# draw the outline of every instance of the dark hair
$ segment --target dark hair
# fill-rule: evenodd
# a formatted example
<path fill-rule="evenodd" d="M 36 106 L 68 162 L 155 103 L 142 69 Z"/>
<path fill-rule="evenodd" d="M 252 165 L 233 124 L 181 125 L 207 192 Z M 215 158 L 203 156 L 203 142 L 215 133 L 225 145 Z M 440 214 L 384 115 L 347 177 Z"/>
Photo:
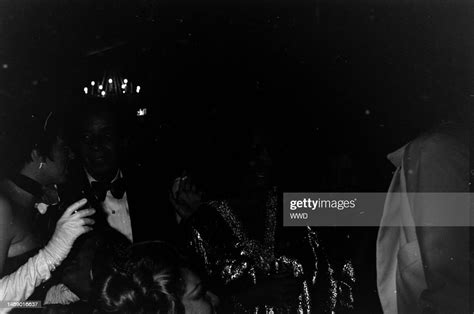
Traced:
<path fill-rule="evenodd" d="M 101 285 L 97 305 L 99 311 L 110 313 L 184 313 L 184 306 L 180 300 L 185 292 L 185 282 L 183 278 L 183 268 L 188 267 L 187 261 L 173 247 L 163 242 L 154 241 L 135 244 L 129 249 L 127 260 L 120 264 L 114 264 L 109 275 L 105 277 Z"/>
<path fill-rule="evenodd" d="M 33 114 L 23 111 L 22 112 L 10 113 L 6 115 L 2 122 L 2 133 L 0 147 L 0 156 L 2 161 L 1 176 L 9 176 L 18 173 L 26 164 L 32 161 L 31 156 L 32 151 L 36 150 L 40 156 L 53 160 L 52 149 L 58 138 L 64 138 L 62 119 L 57 113 L 52 112 L 40 114 Z"/>

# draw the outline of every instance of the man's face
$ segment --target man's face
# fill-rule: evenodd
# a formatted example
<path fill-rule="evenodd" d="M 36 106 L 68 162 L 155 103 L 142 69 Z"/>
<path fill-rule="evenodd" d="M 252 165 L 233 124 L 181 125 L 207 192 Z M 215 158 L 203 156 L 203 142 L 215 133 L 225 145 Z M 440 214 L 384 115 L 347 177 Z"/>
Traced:
<path fill-rule="evenodd" d="M 112 117 L 106 114 L 96 114 L 87 118 L 82 125 L 80 136 L 80 154 L 85 167 L 90 174 L 94 177 L 106 176 L 116 172 L 118 168 L 119 140 L 117 126 Z"/>

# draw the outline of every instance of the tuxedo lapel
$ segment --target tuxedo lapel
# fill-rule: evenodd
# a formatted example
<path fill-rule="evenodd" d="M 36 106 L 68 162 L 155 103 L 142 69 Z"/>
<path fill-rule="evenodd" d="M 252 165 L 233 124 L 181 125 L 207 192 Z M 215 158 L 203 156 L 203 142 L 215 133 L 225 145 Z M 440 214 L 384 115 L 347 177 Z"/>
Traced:
<path fill-rule="evenodd" d="M 171 210 L 167 195 L 167 190 L 160 180 L 153 180 L 141 171 L 136 171 L 130 172 L 129 169 L 123 171 L 126 184 L 126 190 L 132 227 L 134 242 L 150 240 L 161 240 L 173 242 L 176 238 L 177 223 L 174 216 L 174 212 Z"/>
<path fill-rule="evenodd" d="M 131 172 L 127 169 L 123 169 L 122 173 L 125 183 L 125 187 L 132 230 L 133 238 L 134 242 L 146 241 L 154 239 L 153 235 L 156 230 L 156 226 L 153 226 L 153 218 L 149 217 L 147 214 L 148 209 L 152 206 L 154 199 L 153 195 L 147 186 L 142 180 L 142 178 L 135 172 Z"/>
<path fill-rule="evenodd" d="M 165 180 L 158 179 L 151 181 L 149 175 L 151 171 L 144 172 L 139 169 L 121 168 L 122 176 L 125 183 L 125 190 L 127 197 L 128 206 L 134 243 L 147 240 L 162 240 L 172 242 L 176 240 L 177 223 L 175 218 L 173 209 L 170 206 L 168 198 L 168 191 Z M 66 207 L 82 198 L 87 198 L 89 206 L 95 209 L 96 213 L 93 218 L 97 221 L 93 228 L 99 227 L 101 223 L 106 223 L 107 218 L 101 202 L 98 201 L 92 189 L 85 171 L 79 164 L 71 174 L 69 182 L 62 189 L 61 197 Z"/>
<path fill-rule="evenodd" d="M 81 199 L 86 198 L 88 202 L 86 206 L 92 208 L 96 210 L 96 214 L 94 214 L 92 218 L 95 220 L 95 228 L 99 227 L 102 224 L 106 223 L 106 219 L 104 210 L 102 204 L 98 201 L 93 192 L 85 171 L 82 167 L 79 166 L 71 170 L 70 176 L 70 180 L 64 185 L 60 187 L 61 207 L 60 209 L 61 213 L 69 206 L 73 203 Z"/>

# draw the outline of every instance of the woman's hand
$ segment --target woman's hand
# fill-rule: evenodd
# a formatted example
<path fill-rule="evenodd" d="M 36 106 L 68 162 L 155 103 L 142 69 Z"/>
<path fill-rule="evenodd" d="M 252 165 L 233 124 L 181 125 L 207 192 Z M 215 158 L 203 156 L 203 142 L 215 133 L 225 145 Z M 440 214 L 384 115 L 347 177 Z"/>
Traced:
<path fill-rule="evenodd" d="M 79 210 L 88 202 L 85 198 L 69 206 L 61 217 L 57 222 L 55 231 L 51 239 L 45 248 L 45 251 L 50 254 L 52 267 L 53 269 L 67 256 L 75 241 L 78 237 L 92 229 L 90 225 L 94 224 L 94 221 L 90 218 L 86 218 L 95 213 L 95 209 L 87 209 Z"/>
<path fill-rule="evenodd" d="M 65 259 L 77 237 L 91 229 L 89 225 L 94 223 L 91 219 L 87 217 L 95 212 L 91 209 L 78 210 L 88 202 L 84 199 L 69 206 L 57 223 L 54 234 L 48 244 L 33 257 L 11 274 L 0 278 L 0 301 L 10 300 L 23 301 L 27 299 L 33 292 L 38 285 L 50 278 L 52 271 Z M 5 214 L 6 211 L 0 199 L 0 214 L 4 213 L 0 217 L 0 223 L 9 221 Z"/>
<path fill-rule="evenodd" d="M 53 239 L 55 236 L 63 238 L 66 242 L 72 246 L 73 242 L 81 235 L 91 230 L 90 225 L 94 224 L 94 220 L 90 218 L 85 218 L 90 216 L 95 213 L 95 209 L 88 209 L 78 210 L 87 203 L 87 199 L 82 199 L 69 206 L 61 217 L 58 221 L 56 225 L 55 233 L 53 235 Z"/>

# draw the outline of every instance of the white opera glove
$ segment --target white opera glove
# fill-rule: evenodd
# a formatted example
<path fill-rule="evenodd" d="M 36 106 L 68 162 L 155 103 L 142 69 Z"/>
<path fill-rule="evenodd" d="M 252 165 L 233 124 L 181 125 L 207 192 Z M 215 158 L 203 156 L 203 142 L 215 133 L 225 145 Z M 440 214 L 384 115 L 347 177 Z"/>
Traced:
<path fill-rule="evenodd" d="M 93 223 L 92 219 L 86 218 L 96 212 L 92 209 L 88 209 L 76 211 L 81 207 L 87 203 L 85 199 L 75 203 L 69 207 L 58 221 L 54 235 L 45 248 L 41 249 L 38 254 L 32 257 L 23 265 L 13 273 L 0 279 L 0 301 L 25 301 L 33 292 L 35 288 L 43 282 L 50 278 L 52 272 L 67 256 L 75 240 L 81 235 L 91 229 L 88 225 Z M 7 312 L 12 309 L 0 308 L 0 313 Z"/>
<path fill-rule="evenodd" d="M 45 254 L 39 250 L 38 254 L 32 257 L 23 265 L 13 273 L 0 279 L 0 301 L 25 301 L 33 292 L 35 288 L 50 277 L 50 272 Z M 0 308 L 0 313 L 5 313 L 11 310 L 11 308 Z"/>
<path fill-rule="evenodd" d="M 76 239 L 81 235 L 91 230 L 90 224 L 94 224 L 93 220 L 87 217 L 95 213 L 95 209 L 86 209 L 78 211 L 79 208 L 85 205 L 87 201 L 85 198 L 69 206 L 57 223 L 55 231 L 51 239 L 43 249 L 43 251 L 47 257 L 47 261 L 49 265 L 49 269 L 52 271 L 67 257 Z"/>

